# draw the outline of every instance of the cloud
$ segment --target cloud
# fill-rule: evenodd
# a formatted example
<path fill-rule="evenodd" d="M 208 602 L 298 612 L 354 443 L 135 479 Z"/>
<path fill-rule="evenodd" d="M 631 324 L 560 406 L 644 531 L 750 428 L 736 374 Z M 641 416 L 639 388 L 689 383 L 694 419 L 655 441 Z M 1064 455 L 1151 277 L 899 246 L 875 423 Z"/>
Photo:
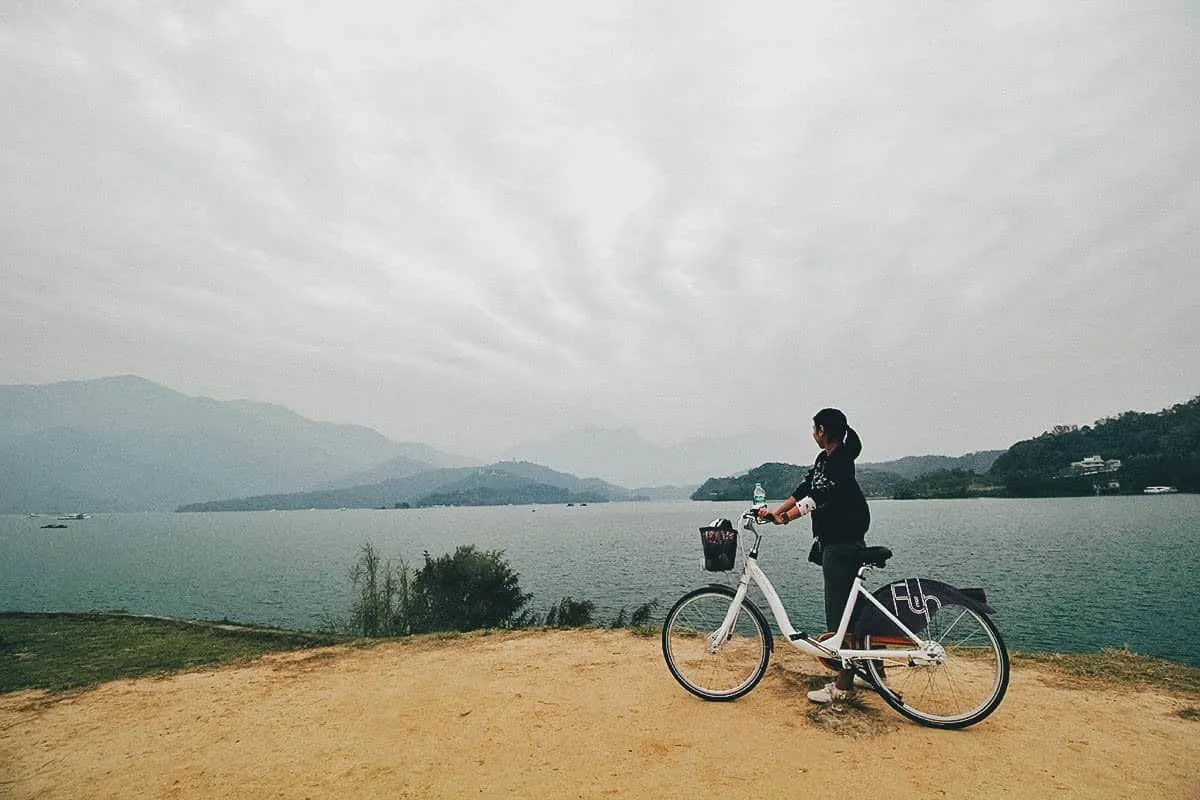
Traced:
<path fill-rule="evenodd" d="M 824 404 L 844 405 L 877 444 L 871 458 L 1005 446 L 1057 422 L 1085 422 L 1125 408 L 1156 408 L 1194 395 L 1188 364 L 1200 343 L 1200 282 L 1194 270 L 1200 185 L 1195 16 L 1185 5 L 1052 7 L 1030 3 L 967 3 L 951 7 L 677 4 L 353 3 L 307 10 L 285 3 L 136 4 L 21 3 L 0 18 L 0 201 L 0 335 L 7 344 L 0 382 L 39 381 L 133 372 L 193 392 L 277 401 L 313 417 L 368 423 L 390 434 L 482 455 L 545 432 L 592 424 L 632 427 L 658 443 L 764 426 L 803 446 L 796 422 Z"/>

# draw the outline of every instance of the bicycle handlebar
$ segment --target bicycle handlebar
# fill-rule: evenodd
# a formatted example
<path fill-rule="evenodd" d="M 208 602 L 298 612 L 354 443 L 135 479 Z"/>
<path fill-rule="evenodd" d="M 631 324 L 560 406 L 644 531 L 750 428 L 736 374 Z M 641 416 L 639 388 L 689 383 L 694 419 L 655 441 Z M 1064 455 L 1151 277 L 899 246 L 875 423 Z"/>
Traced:
<path fill-rule="evenodd" d="M 742 514 L 742 524 L 744 529 L 751 530 L 756 530 L 753 526 L 759 523 L 767 522 L 769 518 L 765 518 L 759 515 L 768 508 L 767 504 L 752 507 Z"/>

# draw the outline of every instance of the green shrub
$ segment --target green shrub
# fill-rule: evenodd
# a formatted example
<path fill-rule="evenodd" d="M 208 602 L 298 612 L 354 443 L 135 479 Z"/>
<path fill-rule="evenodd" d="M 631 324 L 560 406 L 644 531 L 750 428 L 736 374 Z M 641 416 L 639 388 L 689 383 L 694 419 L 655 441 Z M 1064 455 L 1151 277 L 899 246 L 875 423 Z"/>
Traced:
<path fill-rule="evenodd" d="M 532 596 L 521 591 L 517 574 L 513 572 L 500 551 L 480 551 L 471 545 L 457 547 L 453 554 L 432 558 L 426 551 L 424 566 L 416 572 L 410 586 L 411 604 L 408 612 L 411 632 L 447 631 L 466 631 L 484 628 L 507 628 L 520 627 L 528 623 L 530 618 L 525 608 Z"/>
<path fill-rule="evenodd" d="M 649 627 L 653 612 L 658 606 L 658 600 L 654 599 L 635 608 L 632 614 L 628 613 L 627 608 L 623 605 L 614 619 L 608 626 L 613 629 L 624 628 L 640 629 Z"/>
<path fill-rule="evenodd" d="M 434 558 L 426 551 L 423 566 L 413 574 L 403 559 L 396 565 L 382 558 L 369 542 L 361 546 L 359 558 L 350 572 L 357 594 L 352 606 L 351 632 L 362 637 L 401 636 L 416 633 L 468 631 L 490 628 L 522 628 L 542 624 L 546 627 L 573 628 L 594 625 L 595 603 L 566 596 L 549 609 L 543 621 L 527 607 L 533 595 L 520 591 L 519 577 L 506 562 L 501 551 L 480 551 L 474 545 L 459 546 L 453 553 Z M 609 628 L 646 629 L 659 602 L 654 599 L 635 608 L 631 613 L 622 606 Z"/>
<path fill-rule="evenodd" d="M 545 627 L 557 627 L 561 628 L 580 627 L 591 625 L 595 607 L 593 602 L 585 600 L 577 601 L 568 596 L 563 598 L 557 606 L 551 608 L 547 615 L 545 622 Z"/>
<path fill-rule="evenodd" d="M 658 600 L 654 599 L 637 607 L 630 616 L 629 628 L 642 628 L 649 627 L 652 613 L 658 606 Z"/>

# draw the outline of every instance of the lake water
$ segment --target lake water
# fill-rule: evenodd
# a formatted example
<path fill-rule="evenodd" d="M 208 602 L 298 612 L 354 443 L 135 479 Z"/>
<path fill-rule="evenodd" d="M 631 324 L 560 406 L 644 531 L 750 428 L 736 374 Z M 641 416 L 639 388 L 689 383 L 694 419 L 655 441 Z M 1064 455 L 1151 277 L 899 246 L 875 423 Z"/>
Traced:
<path fill-rule="evenodd" d="M 594 601 L 598 622 L 611 621 L 618 611 L 657 598 L 659 621 L 680 593 L 703 583 L 732 581 L 734 573 L 704 573 L 697 528 L 716 516 L 735 518 L 749 504 L 681 502 L 466 508 L 193 514 L 115 514 L 68 522 L 65 530 L 40 529 L 51 519 L 0 515 L 0 610 L 67 611 L 122 609 L 132 613 L 230 620 L 311 629 L 347 620 L 353 591 L 348 575 L 363 542 L 371 542 L 382 555 L 420 567 L 425 550 L 437 557 L 464 543 L 503 552 L 541 613 L 565 596 Z M 906 576 L 934 577 L 959 586 L 987 586 L 997 622 L 1011 649 L 1088 650 L 1119 646 L 1200 666 L 1200 495 L 1104 497 L 1043 500 L 873 501 L 870 543 L 889 545 L 896 554 L 887 569 L 870 574 L 872 587 Z M 773 580 L 798 628 L 814 632 L 823 620 L 820 570 L 805 561 L 811 533 L 807 521 L 771 528 L 759 560 Z"/>

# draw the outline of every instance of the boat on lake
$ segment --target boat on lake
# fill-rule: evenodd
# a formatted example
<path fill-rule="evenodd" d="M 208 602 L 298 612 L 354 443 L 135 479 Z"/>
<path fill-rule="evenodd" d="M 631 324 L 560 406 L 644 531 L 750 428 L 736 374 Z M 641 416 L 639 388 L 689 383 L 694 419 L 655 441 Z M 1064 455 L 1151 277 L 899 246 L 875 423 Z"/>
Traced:
<path fill-rule="evenodd" d="M 76 513 L 72 514 L 62 515 L 57 518 L 60 520 L 84 520 L 90 518 L 90 514 L 80 513 Z"/>
<path fill-rule="evenodd" d="M 1143 493 L 1149 495 L 1165 494 L 1178 493 L 1178 488 L 1171 486 L 1148 486 L 1144 488 Z"/>

